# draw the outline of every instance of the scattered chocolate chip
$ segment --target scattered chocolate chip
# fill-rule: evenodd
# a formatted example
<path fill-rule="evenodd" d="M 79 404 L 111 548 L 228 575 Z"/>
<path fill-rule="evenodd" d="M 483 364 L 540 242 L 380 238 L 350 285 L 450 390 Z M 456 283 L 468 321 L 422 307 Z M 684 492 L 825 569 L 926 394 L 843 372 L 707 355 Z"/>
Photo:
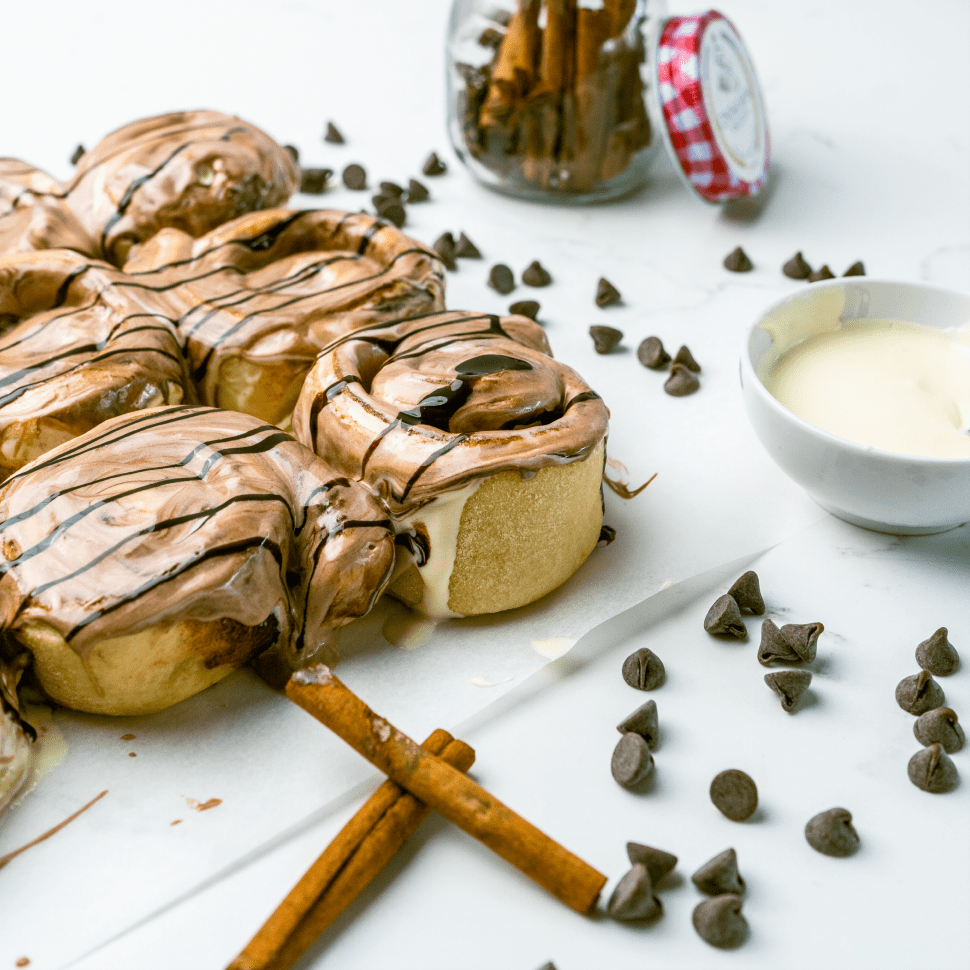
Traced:
<path fill-rule="evenodd" d="M 844 808 L 837 807 L 817 814 L 805 826 L 805 836 L 809 844 L 817 851 L 823 854 L 835 857 L 846 857 L 852 855 L 859 848 L 860 840 L 852 824 L 852 814 Z"/>
<path fill-rule="evenodd" d="M 617 289 L 605 278 L 601 278 L 597 285 L 595 300 L 597 306 L 603 308 L 621 303 L 622 299 L 621 295 Z"/>
<path fill-rule="evenodd" d="M 300 153 L 297 147 L 291 144 L 283 145 L 284 150 L 289 153 L 294 163 L 299 164 Z"/>
<path fill-rule="evenodd" d="M 646 741 L 638 734 L 628 733 L 622 736 L 614 750 L 611 760 L 611 771 L 614 778 L 621 786 L 632 789 L 649 777 L 653 770 L 654 762 Z"/>
<path fill-rule="evenodd" d="M 414 179 L 410 179 L 407 191 L 406 201 L 410 204 L 429 200 L 429 193 L 426 187 L 421 183 Z"/>
<path fill-rule="evenodd" d="M 736 851 L 730 848 L 711 859 L 703 865 L 691 876 L 691 880 L 700 891 L 712 896 L 716 896 L 725 893 L 732 893 L 740 895 L 744 892 L 745 884 L 738 871 Z"/>
<path fill-rule="evenodd" d="M 923 670 L 900 681 L 895 690 L 895 695 L 897 702 L 902 709 L 912 714 L 921 715 L 933 709 L 944 706 L 945 696 L 942 689 L 927 670 Z"/>
<path fill-rule="evenodd" d="M 344 168 L 342 175 L 343 184 L 348 188 L 352 190 L 362 190 L 366 188 L 367 182 L 366 170 L 360 165 L 356 163 L 352 163 Z"/>
<path fill-rule="evenodd" d="M 742 901 L 739 895 L 727 893 L 702 902 L 693 910 L 692 919 L 695 930 L 702 939 L 710 945 L 720 949 L 734 949 L 744 944 L 748 934 L 748 924 L 741 912 Z"/>
<path fill-rule="evenodd" d="M 527 285 L 534 287 L 543 287 L 549 285 L 552 281 L 552 277 L 538 261 L 533 261 L 523 272 L 522 277 L 522 281 Z"/>
<path fill-rule="evenodd" d="M 737 769 L 728 769 L 721 772 L 712 780 L 709 792 L 712 803 L 726 817 L 734 821 L 744 821 L 751 817 L 757 809 L 758 797 L 756 784 L 747 774 Z"/>
<path fill-rule="evenodd" d="M 941 707 L 927 712 L 919 717 L 914 724 L 914 735 L 925 747 L 938 742 L 946 752 L 952 754 L 962 749 L 965 743 L 965 734 L 956 714 L 951 708 Z"/>
<path fill-rule="evenodd" d="M 660 338 L 653 335 L 643 340 L 637 349 L 637 356 L 641 364 L 648 368 L 657 370 L 664 369 L 672 359 L 664 349 Z"/>
<path fill-rule="evenodd" d="M 401 228 L 405 224 L 406 218 L 406 212 L 404 207 L 400 201 L 396 199 L 389 199 L 385 196 L 382 202 L 376 206 L 378 215 L 394 224 L 397 228 Z"/>
<path fill-rule="evenodd" d="M 488 27 L 483 30 L 478 39 L 478 43 L 483 46 L 490 47 L 497 50 L 501 45 L 505 35 L 503 31 L 498 30 L 493 27 Z"/>
<path fill-rule="evenodd" d="M 952 760 L 939 743 L 933 743 L 914 754 L 908 764 L 908 775 L 913 784 L 922 790 L 932 793 L 946 793 L 954 789 L 958 782 L 958 772 Z"/>
<path fill-rule="evenodd" d="M 803 693 L 810 685 L 813 676 L 809 671 L 791 670 L 770 672 L 764 676 L 764 682 L 780 697 L 782 709 L 790 714 L 794 713 L 796 707 Z"/>
<path fill-rule="evenodd" d="M 446 163 L 439 159 L 436 153 L 432 152 L 426 160 L 422 168 L 422 172 L 427 176 L 437 176 L 445 173 L 447 169 Z"/>
<path fill-rule="evenodd" d="M 814 282 L 836 278 L 827 265 L 823 265 L 821 268 L 809 274 L 807 278 L 808 282 Z"/>
<path fill-rule="evenodd" d="M 664 385 L 664 389 L 667 394 L 677 397 L 690 395 L 700 389 L 700 384 L 695 375 L 687 368 L 680 364 L 672 364 L 670 375 Z"/>
<path fill-rule="evenodd" d="M 456 244 L 455 254 L 459 257 L 477 259 L 482 258 L 480 252 L 473 242 L 462 232 Z"/>
<path fill-rule="evenodd" d="M 381 181 L 379 184 L 381 194 L 387 196 L 391 196 L 398 199 L 401 199 L 404 193 L 404 189 L 399 185 L 390 181 Z"/>
<path fill-rule="evenodd" d="M 799 280 L 806 280 L 812 274 L 812 268 L 803 258 L 801 251 L 799 251 L 789 260 L 782 266 L 782 271 L 788 278 Z"/>
<path fill-rule="evenodd" d="M 726 269 L 733 272 L 748 272 L 753 269 L 753 265 L 749 258 L 742 248 L 739 246 L 732 251 L 729 255 L 724 258 L 723 264 Z"/>
<path fill-rule="evenodd" d="M 647 648 L 640 648 L 625 659 L 622 668 L 622 675 L 627 684 L 639 690 L 652 690 L 661 686 L 665 680 L 665 668 L 659 657 Z"/>
<path fill-rule="evenodd" d="M 689 349 L 686 345 L 682 345 L 673 359 L 673 365 L 681 365 L 685 367 L 693 373 L 699 373 L 701 368 L 694 358 Z"/>
<path fill-rule="evenodd" d="M 615 541 L 616 536 L 616 532 L 615 528 L 604 524 L 601 528 L 598 543 L 601 542 L 608 545 Z"/>
<path fill-rule="evenodd" d="M 763 615 L 765 611 L 765 604 L 760 589 L 759 578 L 754 571 L 749 570 L 739 577 L 727 593 L 734 598 L 740 610 L 748 610 L 757 615 Z"/>
<path fill-rule="evenodd" d="M 775 663 L 795 663 L 810 662 L 815 659 L 818 637 L 825 627 L 820 623 L 798 624 L 786 624 L 780 630 L 771 619 L 765 619 L 762 624 L 758 660 L 765 666 Z"/>
<path fill-rule="evenodd" d="M 343 144 L 345 140 L 341 133 L 332 122 L 328 122 L 325 134 L 324 135 L 324 141 L 331 144 Z"/>
<path fill-rule="evenodd" d="M 659 735 L 659 726 L 656 702 L 651 699 L 638 708 L 618 725 L 617 729 L 621 734 L 634 733 L 643 737 L 651 749 L 656 749 Z"/>
<path fill-rule="evenodd" d="M 633 842 L 628 842 L 626 846 L 628 857 L 632 864 L 639 864 L 646 867 L 652 886 L 656 886 L 659 882 L 675 868 L 678 860 L 676 856 L 663 850 Z"/>
<path fill-rule="evenodd" d="M 332 170 L 325 168 L 303 168 L 300 173 L 301 179 L 299 192 L 307 194 L 321 194 L 326 190 L 328 182 L 333 173 Z"/>
<path fill-rule="evenodd" d="M 509 313 L 522 315 L 530 318 L 536 320 L 541 305 L 536 301 L 530 300 L 524 300 L 515 302 L 509 306 Z"/>
<path fill-rule="evenodd" d="M 630 870 L 622 877 L 611 895 L 606 911 L 612 919 L 623 921 L 641 920 L 660 916 L 663 912 L 660 902 L 653 894 L 652 884 L 647 868 L 641 864 L 634 864 Z"/>
<path fill-rule="evenodd" d="M 824 630 L 824 625 L 820 622 L 801 624 L 786 624 L 781 629 L 781 634 L 794 650 L 799 661 L 806 662 L 811 662 L 815 660 L 817 649 L 817 642 L 820 635 Z"/>
<path fill-rule="evenodd" d="M 488 279 L 488 285 L 503 295 L 510 293 L 515 287 L 515 283 L 514 276 L 510 268 L 504 264 L 495 264 L 490 271 Z"/>
<path fill-rule="evenodd" d="M 433 247 L 439 255 L 448 270 L 455 270 L 457 266 L 455 259 L 455 241 L 452 232 L 445 232 L 433 242 Z"/>
<path fill-rule="evenodd" d="M 941 627 L 929 638 L 921 642 L 916 649 L 916 659 L 920 667 L 938 676 L 949 676 L 959 668 L 959 656 L 956 650 L 948 640 L 948 631 L 946 627 Z"/>
<path fill-rule="evenodd" d="M 857 276 L 862 276 L 866 275 L 864 265 L 862 261 L 857 261 L 848 268 L 843 275 L 844 277 Z"/>
<path fill-rule="evenodd" d="M 73 165 L 77 165 L 81 158 L 86 154 L 86 150 L 82 144 L 78 144 L 75 149 L 70 158 L 70 160 Z"/>
<path fill-rule="evenodd" d="M 747 638 L 747 631 L 742 619 L 738 605 L 733 596 L 725 594 L 718 598 L 710 608 L 704 620 L 704 630 L 713 635 L 728 636 L 743 640 Z"/>
<path fill-rule="evenodd" d="M 552 961 L 548 961 L 544 964 L 537 970 L 558 970 Z"/>
<path fill-rule="evenodd" d="M 592 325 L 589 329 L 589 333 L 593 340 L 596 352 L 600 354 L 610 354 L 619 343 L 623 336 L 623 332 L 615 328 L 599 325 Z"/>

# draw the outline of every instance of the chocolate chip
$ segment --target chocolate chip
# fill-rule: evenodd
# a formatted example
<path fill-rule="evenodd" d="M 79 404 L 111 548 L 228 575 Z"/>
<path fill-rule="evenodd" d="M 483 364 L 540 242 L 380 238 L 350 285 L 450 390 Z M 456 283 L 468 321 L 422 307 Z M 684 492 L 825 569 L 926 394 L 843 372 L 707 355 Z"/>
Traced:
<path fill-rule="evenodd" d="M 607 545 L 611 544 L 616 538 L 616 532 L 615 528 L 604 524 L 601 528 L 598 543 L 603 543 Z"/>
<path fill-rule="evenodd" d="M 754 571 L 749 570 L 739 577 L 727 593 L 734 598 L 740 610 L 748 610 L 757 615 L 763 615 L 765 611 L 765 604 L 760 589 L 759 578 Z"/>
<path fill-rule="evenodd" d="M 510 293 L 515 287 L 515 283 L 514 276 L 510 268 L 504 264 L 495 264 L 490 271 L 488 279 L 488 285 L 503 295 Z"/>
<path fill-rule="evenodd" d="M 344 168 L 342 175 L 343 184 L 348 188 L 352 190 L 362 190 L 366 188 L 367 182 L 366 171 L 360 164 L 352 163 Z"/>
<path fill-rule="evenodd" d="M 653 770 L 654 762 L 646 741 L 638 734 L 628 733 L 622 736 L 614 750 L 611 760 L 611 771 L 614 778 L 621 786 L 630 789 L 634 788 L 649 777 Z"/>
<path fill-rule="evenodd" d="M 377 205 L 377 211 L 378 215 L 394 224 L 397 228 L 401 228 L 405 224 L 406 218 L 406 212 L 404 207 L 399 200 L 383 197 L 384 201 Z"/>
<path fill-rule="evenodd" d="M 300 173 L 301 177 L 300 187 L 299 192 L 307 194 L 321 194 L 326 190 L 328 182 L 333 173 L 332 170 L 325 168 L 303 168 Z"/>
<path fill-rule="evenodd" d="M 77 165 L 81 158 L 86 154 L 86 150 L 82 144 L 78 144 L 70 157 L 70 160 L 73 165 Z"/>
<path fill-rule="evenodd" d="M 457 266 L 455 259 L 455 241 L 451 232 L 445 232 L 433 243 L 433 247 L 449 270 L 455 270 Z"/>
<path fill-rule="evenodd" d="M 796 707 L 803 693 L 810 685 L 813 676 L 809 671 L 791 670 L 770 672 L 764 676 L 764 682 L 780 697 L 782 709 L 790 714 L 794 713 Z"/>
<path fill-rule="evenodd" d="M 478 259 L 482 258 L 480 252 L 473 242 L 462 232 L 456 244 L 455 253 L 457 257 Z"/>
<path fill-rule="evenodd" d="M 664 349 L 660 338 L 653 335 L 643 340 L 637 349 L 637 356 L 641 364 L 648 368 L 658 370 L 663 369 L 669 364 L 671 357 Z"/>
<path fill-rule="evenodd" d="M 805 828 L 805 836 L 809 844 L 817 851 L 823 854 L 835 857 L 847 857 L 856 852 L 860 844 L 860 840 L 852 824 L 852 814 L 843 808 L 837 807 L 818 814 L 811 818 Z"/>
<path fill-rule="evenodd" d="M 598 283 L 595 299 L 596 305 L 602 308 L 621 303 L 622 299 L 621 295 L 617 289 L 605 278 L 601 278 Z"/>
<path fill-rule="evenodd" d="M 541 305 L 536 301 L 530 300 L 524 300 L 515 302 L 509 306 L 509 313 L 522 315 L 530 318 L 536 320 Z"/>
<path fill-rule="evenodd" d="M 646 867 L 652 886 L 656 886 L 659 882 L 675 868 L 678 860 L 676 856 L 663 850 L 634 842 L 628 842 L 626 846 L 628 857 L 632 864 L 639 864 Z"/>
<path fill-rule="evenodd" d="M 744 250 L 739 246 L 724 258 L 723 263 L 724 267 L 730 271 L 735 272 L 748 272 L 753 269 L 753 265 Z"/>
<path fill-rule="evenodd" d="M 771 619 L 765 619 L 762 624 L 758 660 L 765 666 L 775 663 L 793 663 L 810 662 L 815 659 L 817 640 L 824 627 L 822 623 L 796 624 L 787 624 L 779 630 Z"/>
<path fill-rule="evenodd" d="M 709 792 L 712 803 L 726 817 L 734 821 L 744 821 L 751 817 L 757 809 L 758 797 L 756 784 L 747 774 L 737 769 L 728 769 L 721 772 L 712 780 Z"/>
<path fill-rule="evenodd" d="M 544 964 L 537 970 L 558 970 L 552 961 L 548 961 Z"/>
<path fill-rule="evenodd" d="M 522 279 L 525 284 L 534 287 L 543 287 L 549 285 L 552 281 L 552 277 L 538 261 L 533 261 L 522 274 Z"/>
<path fill-rule="evenodd" d="M 725 893 L 732 893 L 740 895 L 744 892 L 745 884 L 738 871 L 736 851 L 730 848 L 711 859 L 703 865 L 691 876 L 691 880 L 699 890 L 709 895 L 715 896 Z"/>
<path fill-rule="evenodd" d="M 380 190 L 382 195 L 389 196 L 399 199 L 403 196 L 404 190 L 400 185 L 390 181 L 381 181 L 379 184 Z"/>
<path fill-rule="evenodd" d="M 824 631 L 824 625 L 819 622 L 801 624 L 786 624 L 781 629 L 780 633 L 794 650 L 798 659 L 803 662 L 813 662 L 816 656 L 817 643 L 820 633 Z"/>
<path fill-rule="evenodd" d="M 701 368 L 694 358 L 689 349 L 686 345 L 682 345 L 673 359 L 673 364 L 678 364 L 683 366 L 694 373 L 699 373 Z"/>
<path fill-rule="evenodd" d="M 284 150 L 289 153 L 294 163 L 299 164 L 300 153 L 297 147 L 291 144 L 283 145 Z"/>
<path fill-rule="evenodd" d="M 712 899 L 706 900 L 696 906 L 692 915 L 692 922 L 697 933 L 708 944 L 720 949 L 734 949 L 744 944 L 748 934 L 748 924 L 741 912 L 742 902 L 740 896 L 733 894 L 722 894 Z"/>
<path fill-rule="evenodd" d="M 908 763 L 908 775 L 913 784 L 924 791 L 932 793 L 946 793 L 954 789 L 958 782 L 958 773 L 955 765 L 939 743 L 933 743 L 914 754 Z"/>
<path fill-rule="evenodd" d="M 949 676 L 959 668 L 959 656 L 956 650 L 948 640 L 948 628 L 942 627 L 935 632 L 930 638 L 921 642 L 916 649 L 916 659 L 920 667 L 938 676 Z"/>
<path fill-rule="evenodd" d="M 710 608 L 704 620 L 704 630 L 713 635 L 728 636 L 743 640 L 747 638 L 747 631 L 742 619 L 738 604 L 730 594 L 724 594 L 717 599 Z"/>
<path fill-rule="evenodd" d="M 812 274 L 812 268 L 803 258 L 801 251 L 799 251 L 789 260 L 783 265 L 782 270 L 787 277 L 798 280 L 806 280 Z"/>
<path fill-rule="evenodd" d="M 589 333 L 593 340 L 596 352 L 600 354 L 607 354 L 613 351 L 623 337 L 623 333 L 619 329 L 598 325 L 592 325 L 589 329 Z"/>
<path fill-rule="evenodd" d="M 651 749 L 656 749 L 659 735 L 659 728 L 657 707 L 655 701 L 651 699 L 638 708 L 618 725 L 617 729 L 621 734 L 634 733 L 642 736 Z"/>
<path fill-rule="evenodd" d="M 622 668 L 622 675 L 627 684 L 639 690 L 652 690 L 662 686 L 665 680 L 665 668 L 659 657 L 647 648 L 640 648 L 625 659 Z"/>
<path fill-rule="evenodd" d="M 631 921 L 659 917 L 662 913 L 662 908 L 659 900 L 653 895 L 652 884 L 647 868 L 641 864 L 634 864 L 630 870 L 622 877 L 610 897 L 607 908 L 610 918 L 621 921 Z"/>
<path fill-rule="evenodd" d="M 436 153 L 432 152 L 426 160 L 422 168 L 422 172 L 427 176 L 437 176 L 445 173 L 447 169 L 446 163 L 439 159 Z"/>
<path fill-rule="evenodd" d="M 965 734 L 956 714 L 952 709 L 945 707 L 940 707 L 927 712 L 919 717 L 914 724 L 914 735 L 925 747 L 938 742 L 947 753 L 954 753 L 962 749 L 965 743 Z"/>
<path fill-rule="evenodd" d="M 677 397 L 690 395 L 700 389 L 700 384 L 695 375 L 687 368 L 681 364 L 672 364 L 670 375 L 664 385 L 664 389 L 667 394 Z"/>
<path fill-rule="evenodd" d="M 410 204 L 429 200 L 429 193 L 426 187 L 421 183 L 414 179 L 410 179 L 408 187 L 406 201 Z"/>
<path fill-rule="evenodd" d="M 814 282 L 836 278 L 827 265 L 823 265 L 820 269 L 813 271 L 807 278 L 808 282 Z"/>
<path fill-rule="evenodd" d="M 945 702 L 945 696 L 942 689 L 927 670 L 923 670 L 918 674 L 907 677 L 900 681 L 895 690 L 895 695 L 897 702 L 902 709 L 912 714 L 921 715 L 935 708 L 943 706 Z"/>
<path fill-rule="evenodd" d="M 331 144 L 343 144 L 345 140 L 341 133 L 332 122 L 328 122 L 325 134 L 324 135 L 324 141 Z"/>
<path fill-rule="evenodd" d="M 857 276 L 862 276 L 866 275 L 864 265 L 862 261 L 856 261 L 847 269 L 843 275 L 844 277 Z"/>

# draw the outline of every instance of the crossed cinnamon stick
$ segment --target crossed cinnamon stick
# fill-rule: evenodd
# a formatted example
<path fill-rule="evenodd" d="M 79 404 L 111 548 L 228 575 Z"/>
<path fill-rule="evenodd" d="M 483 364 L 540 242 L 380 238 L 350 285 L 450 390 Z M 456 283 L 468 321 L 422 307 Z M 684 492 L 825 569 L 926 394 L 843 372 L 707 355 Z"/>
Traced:
<path fill-rule="evenodd" d="M 439 728 L 420 746 L 372 711 L 322 664 L 295 673 L 286 687 L 287 695 L 388 775 L 388 779 L 342 830 L 227 970 L 287 970 L 381 870 L 432 809 L 468 832 L 581 914 L 591 912 L 607 879 L 511 810 L 465 775 L 476 757 L 471 747 Z"/>

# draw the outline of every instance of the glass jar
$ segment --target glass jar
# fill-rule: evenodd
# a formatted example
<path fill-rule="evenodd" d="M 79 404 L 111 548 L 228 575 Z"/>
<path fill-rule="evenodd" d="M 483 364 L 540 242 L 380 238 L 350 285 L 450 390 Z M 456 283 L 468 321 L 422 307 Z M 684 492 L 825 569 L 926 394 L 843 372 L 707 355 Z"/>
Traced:
<path fill-rule="evenodd" d="M 708 202 L 754 194 L 764 185 L 768 163 L 768 136 L 764 108 L 751 60 L 733 26 L 716 10 L 692 17 L 667 18 L 666 0 L 504 0 L 454 0 L 447 47 L 449 130 L 455 151 L 479 181 L 507 194 L 531 200 L 581 203 L 605 201 L 634 191 L 646 182 L 651 161 L 663 141 L 688 185 Z"/>

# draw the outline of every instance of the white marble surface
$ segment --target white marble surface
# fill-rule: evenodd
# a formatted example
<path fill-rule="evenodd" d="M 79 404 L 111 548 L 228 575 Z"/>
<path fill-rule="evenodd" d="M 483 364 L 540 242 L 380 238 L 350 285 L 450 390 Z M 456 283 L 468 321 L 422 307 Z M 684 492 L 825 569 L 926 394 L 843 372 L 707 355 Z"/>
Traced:
<path fill-rule="evenodd" d="M 904 777 L 914 745 L 910 723 L 891 700 L 894 683 L 913 670 L 914 645 L 943 623 L 969 659 L 967 528 L 937 539 L 895 541 L 827 519 L 770 464 L 746 426 L 736 379 L 739 335 L 757 310 L 795 286 L 778 268 L 797 249 L 838 273 L 860 257 L 874 276 L 932 280 L 970 290 L 970 11 L 964 2 L 838 4 L 825 0 L 789 8 L 748 0 L 722 6 L 746 39 L 760 73 L 772 128 L 773 180 L 762 201 L 721 210 L 691 199 L 664 158 L 647 189 L 617 204 L 581 209 L 535 206 L 499 197 L 473 184 L 447 149 L 442 72 L 446 2 L 341 4 L 313 3 L 167 3 L 164 18 L 118 3 L 46 3 L 8 13 L 8 74 L 37 82 L 5 108 L 0 149 L 66 176 L 69 152 L 131 118 L 179 107 L 210 106 L 239 113 L 301 148 L 305 164 L 365 163 L 373 180 L 413 176 L 432 147 L 451 164 L 448 176 L 426 180 L 434 201 L 409 209 L 408 232 L 430 242 L 443 230 L 467 230 L 487 258 L 449 275 L 448 306 L 496 310 L 535 295 L 557 356 L 576 367 L 612 407 L 611 453 L 628 465 L 631 482 L 659 476 L 636 503 L 609 502 L 608 518 L 621 535 L 549 606 L 478 632 L 501 644 L 500 660 L 472 653 L 467 629 L 444 632 L 435 653 L 399 654 L 376 639 L 353 649 L 344 676 L 367 700 L 414 736 L 430 730 L 426 689 L 443 726 L 457 725 L 504 689 L 511 692 L 466 729 L 478 753 L 477 777 L 496 794 L 616 880 L 627 838 L 654 842 L 680 855 L 681 886 L 664 892 L 666 919 L 645 931 L 576 917 L 448 826 L 430 820 L 401 857 L 327 935 L 305 966 L 532 967 L 634 966 L 648 958 L 665 966 L 887 966 L 966 967 L 968 784 L 945 798 L 920 794 Z M 367 767 L 244 674 L 232 687 L 145 731 L 156 751 L 181 740 L 186 775 L 168 780 L 173 806 L 126 797 L 20 858 L 0 878 L 64 894 L 50 909 L 0 910 L 0 961 L 26 955 L 39 967 L 217 968 L 235 954 L 352 810 L 333 798 L 369 775 Z M 762 683 L 752 643 L 736 651 L 710 644 L 697 619 L 743 566 L 716 567 L 775 545 L 759 562 L 771 609 L 827 623 L 816 680 L 817 704 L 787 719 Z M 672 678 L 656 698 L 668 736 L 658 754 L 658 782 L 647 796 L 628 795 L 607 775 L 615 723 L 640 701 L 618 677 L 619 662 L 642 636 L 664 657 Z M 728 844 L 736 845 L 749 886 L 750 943 L 734 956 L 707 949 L 690 929 L 691 870 Z M 158 789 L 159 780 L 93 756 L 52 773 L 46 799 L 42 787 L 0 826 L 0 854 L 75 808 L 79 791 Z M 157 841 L 150 824 L 214 777 L 204 744 L 222 755 L 217 777 L 225 805 L 196 819 L 191 865 Z M 704 366 L 702 391 L 690 399 L 669 399 L 632 351 L 653 332 L 674 348 L 686 342 Z M 800 837 L 806 815 L 843 800 L 856 814 L 865 850 L 846 862 L 815 857 Z M 748 768 L 763 790 L 765 819 L 741 827 L 720 819 L 703 794 L 710 775 L 729 765 Z M 502 298 L 484 286 L 489 261 L 506 261 L 518 273 L 536 257 L 553 273 L 555 285 Z M 527 640 L 535 633 L 582 638 L 576 654 L 545 673 Z M 625 353 L 599 357 L 586 336 L 591 322 L 623 328 Z M 602 274 L 624 293 L 624 307 L 598 311 L 591 298 Z M 745 277 L 726 273 L 720 259 L 740 243 L 757 265 Z M 370 199 L 340 188 L 303 204 L 358 208 Z M 967 666 L 943 684 L 958 712 L 968 711 Z M 319 141 L 328 117 L 349 137 L 343 148 Z M 468 684 L 475 675 L 496 681 L 512 674 L 492 695 Z M 95 892 L 76 892 L 82 873 Z"/>

